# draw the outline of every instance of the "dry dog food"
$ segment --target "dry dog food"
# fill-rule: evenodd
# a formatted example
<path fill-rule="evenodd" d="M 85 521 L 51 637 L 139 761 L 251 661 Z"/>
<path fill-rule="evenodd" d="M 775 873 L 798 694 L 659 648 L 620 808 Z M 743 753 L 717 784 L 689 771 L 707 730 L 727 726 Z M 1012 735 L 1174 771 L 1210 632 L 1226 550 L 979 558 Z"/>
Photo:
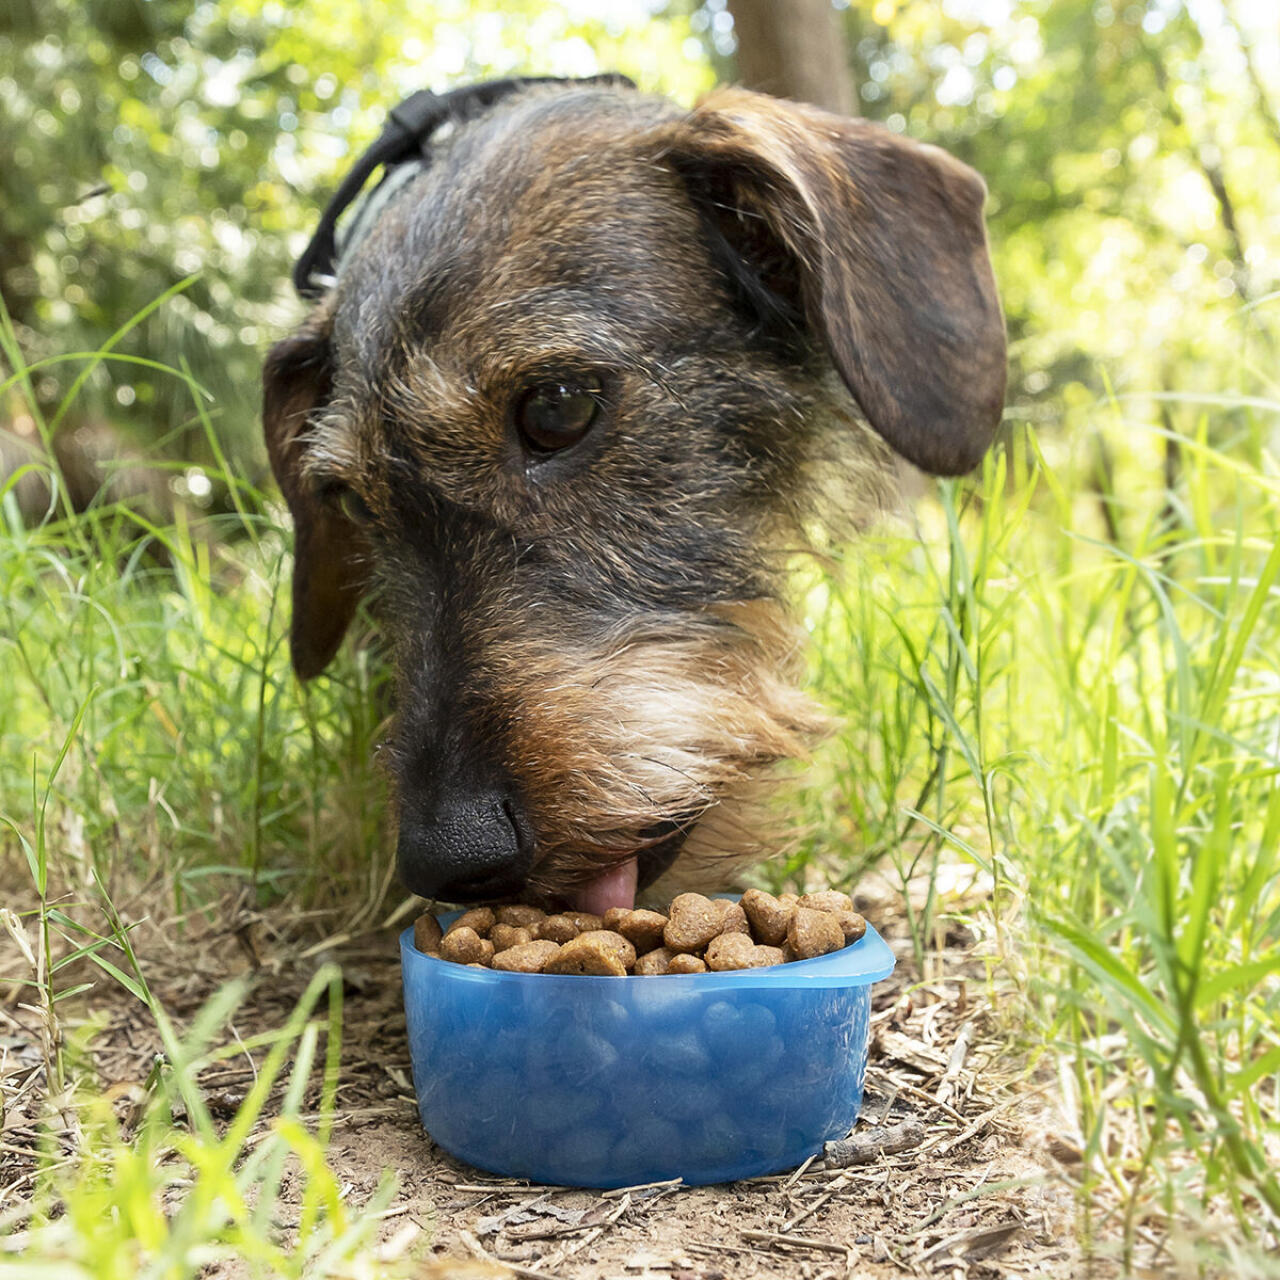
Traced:
<path fill-rule="evenodd" d="M 466 910 L 444 931 L 433 915 L 424 913 L 415 923 L 414 938 L 419 951 L 453 962 L 511 972 L 604 976 L 685 974 L 747 969 L 812 958 L 841 949 L 862 937 L 867 925 L 846 893 L 830 890 L 804 895 L 774 895 L 752 888 L 737 903 L 693 893 L 678 894 L 665 914 L 645 909 L 611 908 L 603 917 L 575 910 L 550 914 L 536 907 L 521 905 Z"/>

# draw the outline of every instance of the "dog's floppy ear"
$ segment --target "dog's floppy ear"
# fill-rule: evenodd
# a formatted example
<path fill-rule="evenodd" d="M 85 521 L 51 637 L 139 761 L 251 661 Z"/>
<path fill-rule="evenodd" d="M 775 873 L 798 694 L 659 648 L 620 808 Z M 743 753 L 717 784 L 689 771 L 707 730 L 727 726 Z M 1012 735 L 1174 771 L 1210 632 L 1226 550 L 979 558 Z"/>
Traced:
<path fill-rule="evenodd" d="M 840 118 L 814 108 L 731 88 L 711 95 L 667 133 L 664 157 L 682 173 L 695 200 L 714 217 L 720 233 L 756 270 L 759 289 L 795 303 L 813 337 L 821 341 L 870 424 L 901 455 L 931 473 L 957 475 L 975 466 L 992 440 L 1001 415 L 1006 381 L 1005 332 L 983 226 L 984 183 L 973 170 L 936 148 L 905 139 L 871 123 Z"/>
<path fill-rule="evenodd" d="M 295 557 L 292 588 L 293 606 L 290 637 L 293 666 L 303 681 L 319 674 L 332 659 L 353 616 L 364 584 L 361 566 L 362 541 L 358 528 L 317 494 L 304 471 L 305 444 L 315 412 L 327 402 L 332 382 L 327 322 L 319 312 L 293 336 L 274 345 L 264 365 L 263 417 L 266 442 L 272 468 L 288 503 L 295 527 Z"/>

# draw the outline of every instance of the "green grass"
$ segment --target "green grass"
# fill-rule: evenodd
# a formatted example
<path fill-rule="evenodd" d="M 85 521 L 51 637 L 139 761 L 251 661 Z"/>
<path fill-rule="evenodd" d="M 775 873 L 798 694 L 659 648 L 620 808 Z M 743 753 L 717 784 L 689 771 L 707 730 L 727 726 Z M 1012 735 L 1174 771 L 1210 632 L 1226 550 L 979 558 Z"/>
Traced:
<path fill-rule="evenodd" d="M 1280 1222 L 1280 650 L 1280 476 L 1265 446 L 1280 421 L 1280 394 L 1260 380 L 1211 404 L 1176 403 L 1194 431 L 1180 441 L 1180 474 L 1166 490 L 1159 407 L 1135 400 L 1099 404 L 1075 435 L 1021 429 L 972 481 L 941 484 L 917 505 L 918 529 L 880 529 L 805 595 L 816 685 L 845 723 L 800 787 L 803 840 L 771 873 L 780 882 L 813 870 L 852 884 L 871 867 L 912 888 L 907 922 L 920 961 L 932 955 L 953 911 L 938 871 L 966 864 L 987 888 L 984 903 L 964 916 L 998 992 L 1010 1049 L 1062 1105 L 1084 1157 L 1078 1179 L 1082 1238 L 1100 1252 L 1130 1254 L 1143 1232 L 1173 1230 L 1182 1256 L 1239 1274 L 1266 1274 Z M 270 1275 L 279 1246 L 267 1220 L 278 1159 L 291 1152 L 307 1171 L 326 1249 L 359 1248 L 325 1165 L 325 1127 L 278 1122 L 269 1156 L 247 1158 L 240 1118 L 224 1133 L 198 1120 L 180 1140 L 164 1117 L 196 1058 L 214 1053 L 237 992 L 221 995 L 183 1043 L 145 986 L 145 966 L 96 885 L 149 882 L 181 911 L 230 878 L 303 904 L 343 895 L 369 921 L 387 886 L 378 775 L 371 764 L 381 677 L 363 652 L 349 648 L 330 676 L 301 692 L 289 672 L 278 592 L 288 573 L 283 514 L 270 498 L 224 476 L 234 500 L 221 518 L 157 528 L 112 505 L 25 530 L 6 497 L 0 551 L 0 795 L 8 884 L 29 883 L 31 980 L 52 1021 L 66 995 L 50 957 L 75 953 L 113 968 L 154 1010 L 169 1061 L 140 1135 L 127 1142 L 102 1113 L 85 1060 L 49 1059 L 87 1118 L 85 1151 L 73 1171 L 50 1169 L 21 1228 L 41 1252 L 88 1266 L 81 1226 L 115 1209 L 112 1248 L 158 1275 L 195 1276 L 204 1246 L 245 1256 Z M 161 1183 L 196 1171 L 209 1192 L 177 1218 L 129 1207 L 157 1203 Z M 298 1063 L 313 1054 L 319 1029 L 306 1008 L 280 1034 Z M 182 371 L 194 416 L 217 439 L 198 387 Z M 1098 492 L 1095 440 L 1115 459 L 1107 492 Z M 25 386 L 11 333 L 5 343 L 13 395 Z M 74 913 L 56 899 L 89 886 L 85 907 Z"/>

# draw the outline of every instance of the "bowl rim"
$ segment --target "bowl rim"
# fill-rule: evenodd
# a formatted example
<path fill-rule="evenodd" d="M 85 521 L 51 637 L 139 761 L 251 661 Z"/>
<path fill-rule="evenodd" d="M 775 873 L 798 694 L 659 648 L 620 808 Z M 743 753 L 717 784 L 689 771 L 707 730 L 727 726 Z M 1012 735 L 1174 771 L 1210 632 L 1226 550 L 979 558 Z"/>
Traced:
<path fill-rule="evenodd" d="M 661 989 L 667 989 L 667 984 L 706 991 L 730 987 L 835 987 L 868 985 L 889 977 L 897 964 L 892 949 L 869 921 L 863 938 L 837 951 L 818 957 L 759 968 L 689 974 L 603 976 L 524 973 L 472 968 L 428 955 L 414 947 L 412 924 L 400 934 L 402 965 L 405 970 L 417 964 L 429 976 L 484 984 L 496 981 L 537 983 L 540 989 L 550 990 L 568 983 L 574 990 L 583 990 L 583 984 L 603 984 L 616 991 L 619 983 L 661 984 Z M 452 912 L 440 915 L 442 923 L 462 913 Z"/>

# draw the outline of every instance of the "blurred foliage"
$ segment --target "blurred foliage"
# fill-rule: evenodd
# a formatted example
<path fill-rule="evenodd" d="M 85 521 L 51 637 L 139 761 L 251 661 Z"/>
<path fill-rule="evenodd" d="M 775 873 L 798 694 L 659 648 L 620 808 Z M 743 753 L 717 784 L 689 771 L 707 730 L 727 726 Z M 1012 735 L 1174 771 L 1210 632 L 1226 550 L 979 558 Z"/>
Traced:
<path fill-rule="evenodd" d="M 732 72 L 732 22 L 723 0 L 510 0 L 498 6 L 446 0 L 437 3 L 273 0 L 8 0 L 0 12 L 0 193 L 0 285 L 30 357 L 98 348 L 121 322 L 188 273 L 199 278 L 124 340 L 122 349 L 190 368 L 212 395 L 232 456 L 260 461 L 254 434 L 260 352 L 302 313 L 288 285 L 288 269 L 350 157 L 378 131 L 386 109 L 407 92 L 517 71 L 573 75 L 614 67 L 685 102 Z M 1272 0 L 870 0 L 846 7 L 849 44 L 865 113 L 892 128 L 943 145 L 977 166 L 991 186 L 991 232 L 1014 345 L 1013 412 L 1045 426 L 1092 406 L 1102 391 L 1218 390 L 1239 384 L 1238 360 L 1269 364 L 1275 348 L 1262 324 L 1276 313 L 1265 302 L 1280 269 L 1280 119 L 1280 36 Z M 185 389 L 174 379 L 113 384 L 101 370 L 78 401 L 80 413 L 110 418 L 148 443 L 168 437 L 177 451 L 201 457 L 200 433 L 181 431 L 190 411 Z M 37 389 L 52 403 L 73 376 L 61 366 L 44 371 Z"/>
<path fill-rule="evenodd" d="M 1242 311 L 1240 303 L 1261 303 L 1280 281 L 1280 116 L 1280 25 L 1274 0 L 942 0 L 879 0 L 849 12 L 849 33 L 866 116 L 947 148 L 979 169 L 990 185 L 989 222 L 1014 351 L 1011 410 L 1042 423 L 1091 409 L 1100 392 L 1222 391 L 1242 385 L 1240 359 L 1274 367 L 1275 306 Z M 1193 404 L 1184 423 L 1166 423 L 1185 431 L 1196 419 Z"/>
<path fill-rule="evenodd" d="M 519 2 L 493 8 L 451 0 L 428 5 L 392 0 L 373 8 L 356 0 L 258 0 L 193 5 L 175 0 L 6 0 L 0 7 L 0 184 L 0 284 L 29 358 L 97 349 L 123 321 L 184 276 L 199 272 L 199 279 L 130 335 L 121 348 L 179 367 L 185 359 L 214 398 L 228 442 L 241 457 L 253 443 L 261 351 L 303 313 L 288 283 L 289 270 L 348 161 L 377 133 L 387 109 L 415 89 L 513 73 L 580 75 L 616 66 L 647 87 L 689 100 L 714 82 L 701 41 L 693 39 L 687 12 L 656 14 L 644 0 L 610 4 Z M 186 389 L 175 379 L 120 384 L 101 371 L 79 399 L 80 411 L 110 416 L 148 440 L 173 431 L 191 411 Z M 52 404 L 75 373 L 54 368 L 38 381 L 40 398 Z M 201 442 L 194 431 L 178 447 L 199 455 Z"/>

